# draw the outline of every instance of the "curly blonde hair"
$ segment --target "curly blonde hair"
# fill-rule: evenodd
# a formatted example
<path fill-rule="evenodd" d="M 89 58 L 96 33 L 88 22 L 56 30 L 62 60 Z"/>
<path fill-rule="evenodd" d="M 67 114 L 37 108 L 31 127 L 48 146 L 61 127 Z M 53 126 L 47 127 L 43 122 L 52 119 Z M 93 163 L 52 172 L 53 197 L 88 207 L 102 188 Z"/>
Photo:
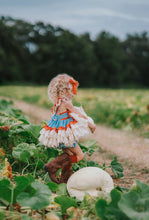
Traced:
<path fill-rule="evenodd" d="M 66 93 L 64 89 L 71 89 L 72 91 L 72 84 L 68 82 L 70 78 L 74 80 L 74 78 L 65 73 L 63 74 L 59 74 L 51 80 L 48 86 L 48 95 L 49 99 L 53 102 L 51 103 L 56 103 L 57 99 L 60 98 L 66 98 Z"/>

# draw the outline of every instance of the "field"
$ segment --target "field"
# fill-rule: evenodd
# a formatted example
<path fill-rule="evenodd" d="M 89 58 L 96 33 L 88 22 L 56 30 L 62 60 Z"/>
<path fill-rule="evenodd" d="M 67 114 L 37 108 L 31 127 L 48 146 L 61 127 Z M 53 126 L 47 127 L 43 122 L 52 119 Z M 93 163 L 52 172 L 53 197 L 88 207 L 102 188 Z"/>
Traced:
<path fill-rule="evenodd" d="M 78 106 L 82 105 L 87 113 L 94 119 L 96 123 L 106 124 L 107 125 L 116 128 L 131 131 L 138 131 L 142 135 L 149 138 L 149 90 L 141 89 L 143 90 L 131 89 L 120 89 L 116 90 L 112 89 L 79 89 L 78 94 L 73 100 L 74 105 Z M 43 86 L 39 87 L 40 86 L 0 86 L 0 96 L 5 96 L 25 101 L 29 103 L 33 103 L 39 106 L 49 108 L 53 105 L 48 98 L 47 91 L 47 87 Z"/>
<path fill-rule="evenodd" d="M 15 108 L 11 101 L 0 100 L 0 190 L 0 219 L 13 220 L 54 219 L 59 220 L 64 219 L 77 220 L 115 220 L 149 220 L 149 214 L 148 206 L 149 202 L 149 187 L 146 183 L 136 180 L 133 185 L 127 184 L 128 180 L 128 176 L 124 176 L 127 169 L 131 171 L 129 174 L 131 179 L 133 179 L 138 167 L 134 165 L 135 173 L 132 170 L 132 165 L 128 159 L 127 163 L 114 156 L 114 154 L 109 154 L 104 162 L 98 162 L 99 158 L 99 151 L 101 158 L 108 154 L 99 147 L 93 139 L 80 145 L 85 155 L 85 160 L 73 165 L 73 170 L 76 171 L 81 168 L 90 166 L 102 168 L 108 172 L 112 176 L 115 186 L 108 197 L 100 193 L 98 197 L 93 197 L 86 195 L 82 202 L 73 197 L 70 197 L 66 189 L 66 184 L 62 184 L 58 185 L 51 182 L 48 176 L 42 170 L 43 165 L 61 153 L 61 151 L 50 149 L 46 150 L 43 145 L 38 143 L 38 138 L 41 125 L 32 124 L 29 120 L 20 110 Z M 112 127 L 124 130 L 136 132 L 148 138 L 149 122 L 148 90 L 126 90 L 80 89 L 77 96 L 73 101 L 76 106 L 82 104 L 86 112 L 93 117 L 96 123 L 105 124 Z M 48 101 L 46 87 L 36 87 L 2 86 L 0 89 L 0 96 L 5 96 L 28 102 L 36 105 L 38 113 L 38 106 L 49 108 L 53 105 Z M 145 171 L 144 177 L 148 175 L 148 169 L 143 167 L 141 177 Z M 124 172 L 123 169 L 122 162 L 124 166 Z"/>

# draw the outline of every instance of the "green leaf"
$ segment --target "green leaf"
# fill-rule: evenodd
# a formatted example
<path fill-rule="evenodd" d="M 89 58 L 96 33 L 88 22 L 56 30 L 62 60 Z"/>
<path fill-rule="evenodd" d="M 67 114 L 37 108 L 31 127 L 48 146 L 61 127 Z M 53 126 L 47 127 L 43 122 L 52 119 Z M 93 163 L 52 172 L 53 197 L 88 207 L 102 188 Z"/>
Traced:
<path fill-rule="evenodd" d="M 25 162 L 27 162 L 29 159 L 31 155 L 30 154 L 27 150 L 25 150 L 20 153 L 20 157 L 19 160 Z"/>
<path fill-rule="evenodd" d="M 16 183 L 16 185 L 14 191 L 14 204 L 16 201 L 16 197 L 27 188 L 30 183 L 29 179 L 23 176 L 16 176 L 14 179 Z"/>
<path fill-rule="evenodd" d="M 106 201 L 107 200 L 102 199 L 98 200 L 95 205 L 96 212 L 97 214 L 101 219 L 102 220 L 129 220 L 129 219 L 122 211 L 118 206 L 118 202 L 119 202 L 121 198 L 121 194 L 118 190 L 114 189 L 113 189 L 110 194 L 111 196 L 111 201 L 108 205 Z"/>
<path fill-rule="evenodd" d="M 40 152 L 39 154 L 39 158 L 43 161 L 47 161 L 48 160 L 48 156 L 45 154 Z"/>
<path fill-rule="evenodd" d="M 58 184 L 57 184 L 53 182 L 49 182 L 45 185 L 47 185 L 51 191 L 55 192 L 58 188 Z"/>
<path fill-rule="evenodd" d="M 14 203 L 16 202 L 16 198 L 20 193 L 25 191 L 25 190 L 34 180 L 34 179 L 29 173 L 26 177 L 24 176 L 16 176 L 14 179 L 16 183 L 16 185 L 14 191 Z"/>
<path fill-rule="evenodd" d="M 7 138 L 9 134 L 9 132 L 4 130 L 0 129 L 0 139 Z M 4 125 L 6 124 L 2 124 L 0 125 Z"/>
<path fill-rule="evenodd" d="M 42 169 L 44 165 L 44 163 L 41 159 L 37 160 L 39 159 L 35 159 L 35 163 L 37 163 L 37 167 L 38 169 Z"/>
<path fill-rule="evenodd" d="M 31 209 L 36 210 L 45 208 L 48 204 L 49 206 L 49 198 L 51 194 L 51 192 L 48 187 L 48 186 L 42 183 L 37 182 L 33 182 L 31 185 L 31 188 L 29 192 L 23 192 L 18 195 L 16 201 L 22 206 L 29 206 Z"/>
<path fill-rule="evenodd" d="M 22 215 L 21 216 L 21 220 L 33 220 L 33 218 L 28 216 L 24 214 Z"/>
<path fill-rule="evenodd" d="M 136 180 L 136 187 L 131 189 L 130 192 L 123 194 L 121 199 L 118 205 L 123 212 L 132 220 L 148 220 L 149 218 L 149 187 L 147 184 L 143 183 L 138 180 Z"/>
<path fill-rule="evenodd" d="M 48 157 L 50 158 L 54 158 L 58 156 L 59 152 L 58 154 L 58 150 L 50 148 L 47 148 L 47 150 L 45 150 L 46 154 L 48 153 Z"/>
<path fill-rule="evenodd" d="M 105 211 L 107 204 L 106 200 L 102 199 L 101 199 L 97 201 L 95 205 L 95 209 L 98 216 L 98 218 L 99 216 L 101 220 L 106 220 L 105 216 L 104 218 L 105 214 Z"/>
<path fill-rule="evenodd" d="M 122 164 L 119 163 L 116 156 L 115 156 L 113 161 L 111 163 L 111 168 L 113 172 L 116 176 L 118 178 L 123 177 L 123 169 Z"/>
<path fill-rule="evenodd" d="M 5 214 L 1 212 L 0 213 L 0 220 L 5 220 Z"/>
<path fill-rule="evenodd" d="M 81 143 L 81 146 L 86 146 L 84 147 L 89 148 L 96 144 L 96 141 L 94 140 L 88 140 L 86 141 Z"/>
<path fill-rule="evenodd" d="M 67 184 L 63 183 L 62 183 L 58 185 L 58 189 L 56 190 L 56 194 L 59 195 L 67 195 Z"/>
<path fill-rule="evenodd" d="M 122 211 L 118 206 L 118 202 L 120 201 L 121 197 L 121 192 L 117 191 L 119 190 L 113 189 L 110 194 L 111 196 L 112 201 L 110 203 L 106 208 L 105 215 L 106 218 L 109 219 L 124 220 L 129 220 L 129 219 Z"/>
<path fill-rule="evenodd" d="M 18 145 L 16 145 L 18 146 L 14 148 L 12 153 L 13 157 L 19 159 L 21 161 L 27 161 L 30 157 L 34 155 L 34 150 L 36 149 L 35 144 L 22 143 Z"/>
<path fill-rule="evenodd" d="M 10 204 L 11 198 L 11 196 L 12 186 L 13 188 L 12 184 L 8 179 L 4 178 L 1 180 L 0 181 L 0 200 L 6 204 L 7 206 L 9 202 Z"/>
<path fill-rule="evenodd" d="M 36 138 L 38 138 L 40 134 L 40 129 L 41 131 L 42 127 L 41 125 L 37 125 L 29 124 L 30 125 L 26 125 L 25 124 L 24 129 L 29 132 Z"/>
<path fill-rule="evenodd" d="M 18 120 L 23 122 L 23 124 L 30 124 L 27 116 L 22 115 L 17 118 Z"/>
<path fill-rule="evenodd" d="M 81 149 L 83 152 L 84 153 L 88 151 L 88 148 L 80 144 Z"/>
<path fill-rule="evenodd" d="M 8 101 L 4 99 L 0 100 L 0 109 L 3 110 L 7 109 L 8 107 L 13 105 L 13 101 Z"/>
<path fill-rule="evenodd" d="M 27 174 L 26 178 L 27 178 L 30 183 L 34 182 L 35 181 L 34 177 L 30 174 Z"/>
<path fill-rule="evenodd" d="M 63 214 L 61 215 L 66 214 L 66 210 L 70 207 L 74 207 L 77 208 L 77 201 L 72 198 L 62 195 L 60 196 L 58 196 L 54 198 L 54 201 L 59 204 L 60 204 L 62 213 Z"/>
<path fill-rule="evenodd" d="M 91 160 L 92 161 L 87 161 L 87 166 L 88 166 L 91 167 L 89 166 L 93 167 L 97 167 L 101 168 L 101 165 L 98 164 Z"/>

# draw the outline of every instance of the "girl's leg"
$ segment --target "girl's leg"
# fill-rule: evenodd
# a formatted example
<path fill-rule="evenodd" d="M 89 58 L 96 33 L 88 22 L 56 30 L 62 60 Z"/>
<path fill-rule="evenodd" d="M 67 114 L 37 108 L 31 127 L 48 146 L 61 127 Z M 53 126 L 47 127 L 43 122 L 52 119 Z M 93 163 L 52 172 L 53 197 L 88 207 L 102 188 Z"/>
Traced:
<path fill-rule="evenodd" d="M 68 179 L 73 172 L 71 168 L 72 164 L 81 160 L 84 158 L 84 155 L 81 149 L 77 143 L 77 146 L 74 148 L 63 148 L 64 153 L 55 158 L 54 160 L 46 164 L 45 163 L 44 169 L 47 173 L 48 172 L 50 177 L 54 182 L 59 183 L 65 182 L 66 183 Z M 57 178 L 56 179 L 56 174 L 58 170 L 58 169 L 62 168 L 62 176 L 59 182 Z"/>
<path fill-rule="evenodd" d="M 73 155 L 71 156 L 67 153 L 65 152 L 63 153 L 57 157 L 55 159 L 44 165 L 44 170 L 49 173 L 49 175 L 52 181 L 58 183 L 59 185 L 60 181 L 59 181 L 56 176 L 58 169 L 62 168 L 63 169 L 64 167 L 69 169 L 70 165 L 71 167 L 72 161 L 71 157 L 73 157 Z"/>
<path fill-rule="evenodd" d="M 82 150 L 78 144 L 77 143 L 76 147 L 72 148 L 74 147 L 70 148 L 63 148 L 63 151 L 67 153 L 71 156 L 72 155 L 76 155 L 77 159 L 77 162 L 81 161 L 84 157 L 84 155 L 82 151 Z"/>
<path fill-rule="evenodd" d="M 65 166 L 63 166 L 60 180 L 60 183 L 67 183 L 68 180 L 71 175 L 72 175 L 73 171 L 71 168 L 73 163 L 74 163 L 78 162 L 84 158 L 84 155 L 81 149 L 77 143 L 77 146 L 74 148 L 63 148 L 63 152 L 69 155 L 70 157 L 70 161 L 69 165 Z"/>

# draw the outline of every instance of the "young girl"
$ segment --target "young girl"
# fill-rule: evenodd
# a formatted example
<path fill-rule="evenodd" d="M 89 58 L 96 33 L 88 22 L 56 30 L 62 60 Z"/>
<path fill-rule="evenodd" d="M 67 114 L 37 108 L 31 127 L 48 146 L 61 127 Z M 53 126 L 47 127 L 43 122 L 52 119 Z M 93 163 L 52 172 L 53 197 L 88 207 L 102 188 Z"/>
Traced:
<path fill-rule="evenodd" d="M 54 78 L 50 81 L 48 88 L 48 95 L 50 99 L 54 104 L 52 111 L 52 116 L 50 120 L 43 128 L 40 133 L 39 141 L 47 147 L 54 148 L 62 148 L 63 153 L 57 157 L 52 161 L 44 165 L 44 170 L 49 173 L 49 175 L 52 181 L 58 183 L 66 183 L 68 179 L 73 172 L 71 168 L 73 163 L 78 162 L 84 158 L 84 155 L 78 143 L 79 139 L 83 137 L 88 136 L 91 132 L 93 133 L 95 129 L 95 125 L 92 119 L 86 115 L 82 108 L 74 107 L 71 100 L 77 93 L 78 82 L 76 81 L 70 76 L 66 74 L 59 74 Z M 59 168 L 62 168 L 62 171 L 60 180 L 56 179 L 56 174 Z"/>

